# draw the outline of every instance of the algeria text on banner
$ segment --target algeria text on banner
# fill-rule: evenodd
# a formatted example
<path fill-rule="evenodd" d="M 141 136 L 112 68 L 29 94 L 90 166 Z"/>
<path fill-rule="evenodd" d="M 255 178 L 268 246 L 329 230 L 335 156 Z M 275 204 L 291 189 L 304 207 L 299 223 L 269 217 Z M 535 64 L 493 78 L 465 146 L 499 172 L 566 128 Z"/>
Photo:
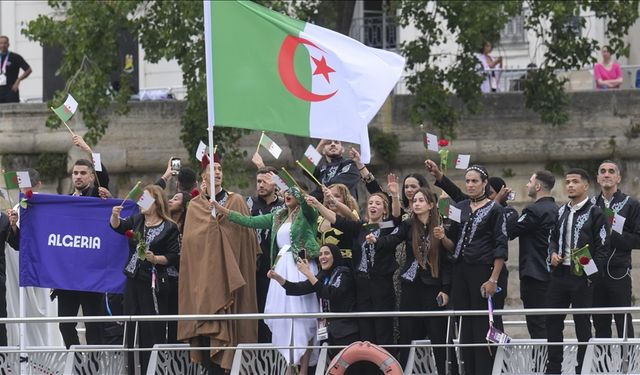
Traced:
<path fill-rule="evenodd" d="M 20 211 L 21 230 L 20 253 L 20 286 L 30 286 L 85 291 L 123 293 L 125 278 L 123 271 L 129 252 L 128 241 L 126 237 L 115 232 L 109 225 L 109 220 L 113 207 L 122 204 L 120 200 L 41 194 L 34 194 L 28 201 L 28 206 Z M 137 212 L 135 203 L 127 200 L 121 216 L 125 217 Z"/>

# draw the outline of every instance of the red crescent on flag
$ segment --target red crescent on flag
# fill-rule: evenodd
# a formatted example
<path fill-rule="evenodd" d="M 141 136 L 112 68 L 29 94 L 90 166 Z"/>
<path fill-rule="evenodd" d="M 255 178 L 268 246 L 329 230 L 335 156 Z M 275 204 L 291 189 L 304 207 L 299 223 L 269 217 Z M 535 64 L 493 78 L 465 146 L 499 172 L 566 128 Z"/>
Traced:
<path fill-rule="evenodd" d="M 285 87 L 295 96 L 303 100 L 311 102 L 317 102 L 327 100 L 336 94 L 337 90 L 329 94 L 316 94 L 308 90 L 301 84 L 296 75 L 293 61 L 295 56 L 296 49 L 299 44 L 305 44 L 316 48 L 324 52 L 312 42 L 308 40 L 290 35 L 288 35 L 283 42 L 278 57 L 278 68 L 280 77 Z"/>

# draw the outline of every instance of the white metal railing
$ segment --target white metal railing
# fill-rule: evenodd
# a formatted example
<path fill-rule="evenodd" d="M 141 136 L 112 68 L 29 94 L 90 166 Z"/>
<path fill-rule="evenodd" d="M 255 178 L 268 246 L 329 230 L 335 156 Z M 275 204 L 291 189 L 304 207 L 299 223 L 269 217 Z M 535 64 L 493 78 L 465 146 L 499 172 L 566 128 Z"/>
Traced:
<path fill-rule="evenodd" d="M 486 70 L 483 72 L 495 72 L 499 76 L 498 85 L 498 92 L 518 92 L 524 89 L 523 83 L 526 77 L 529 72 L 534 72 L 539 68 L 504 68 Z M 562 77 L 566 77 L 568 80 L 565 84 L 565 90 L 569 92 L 593 90 L 596 90 L 595 79 L 593 75 L 593 68 L 580 69 L 565 71 L 558 70 L 556 74 Z M 640 82 L 637 82 L 637 72 L 640 71 L 640 65 L 621 65 L 623 80 L 620 89 L 632 89 L 639 88 Z M 405 73 L 395 87 L 394 93 L 400 95 L 408 95 L 410 92 L 406 85 L 407 73 Z"/>
<path fill-rule="evenodd" d="M 197 370 L 190 361 L 188 352 L 192 350 L 234 350 L 236 355 L 242 354 L 246 358 L 253 359 L 269 357 L 272 364 L 281 369 L 277 350 L 306 348 L 326 350 L 331 349 L 343 349 L 342 345 L 292 345 L 280 346 L 248 343 L 230 347 L 226 346 L 190 347 L 182 344 L 157 346 L 150 348 L 115 346 L 80 346 L 67 349 L 63 347 L 54 348 L 32 347 L 5 347 L 2 351 L 6 364 L 17 357 L 12 354 L 23 353 L 30 358 L 39 356 L 45 358 L 40 361 L 53 364 L 51 358 L 58 358 L 57 363 L 62 363 L 63 357 L 66 368 L 85 369 L 90 366 L 100 369 L 123 369 L 126 353 L 150 352 L 157 358 L 163 353 L 163 368 L 171 368 L 178 363 L 188 364 L 190 369 Z M 417 340 L 409 344 L 384 345 L 385 348 L 409 348 L 423 361 L 429 361 L 433 348 L 454 348 L 458 354 L 461 348 L 476 347 L 493 347 L 514 361 L 546 355 L 546 347 L 553 346 L 571 347 L 567 363 L 573 363 L 573 354 L 578 346 L 595 347 L 589 350 L 590 357 L 585 357 L 593 366 L 610 368 L 618 363 L 623 363 L 629 368 L 640 368 L 636 358 L 640 358 L 640 340 L 631 341 L 625 337 L 605 343 L 595 340 L 588 342 L 578 342 L 571 340 L 550 343 L 545 340 L 514 340 L 510 343 L 496 344 L 483 342 L 462 344 L 457 339 L 451 340 L 455 334 L 452 329 L 445 344 L 426 344 Z M 487 310 L 445 310 L 443 311 L 408 311 L 333 313 L 245 314 L 213 315 L 187 315 L 145 316 L 139 315 L 80 317 L 48 317 L 8 318 L 0 319 L 0 323 L 7 324 L 45 322 L 103 322 L 116 321 L 132 324 L 141 321 L 231 320 L 287 319 L 296 318 L 362 318 L 385 317 L 448 317 L 450 326 L 454 319 L 488 314 Z M 505 316 L 568 314 L 624 314 L 625 319 L 631 314 L 640 312 L 640 307 L 618 308 L 544 309 L 515 309 L 494 311 L 494 315 Z M 494 368 L 499 373 L 510 373 L 499 369 L 506 368 L 503 362 L 495 361 Z M 524 321 L 505 321 L 507 325 L 524 323 Z M 612 350 L 602 349 L 603 346 L 612 348 Z M 259 367 L 243 366 L 249 369 Z M 99 374 L 109 373 L 99 370 Z M 246 369 L 238 375 L 247 373 Z M 175 351 L 175 355 L 166 354 Z M 617 353 L 612 357 L 611 352 Z"/>

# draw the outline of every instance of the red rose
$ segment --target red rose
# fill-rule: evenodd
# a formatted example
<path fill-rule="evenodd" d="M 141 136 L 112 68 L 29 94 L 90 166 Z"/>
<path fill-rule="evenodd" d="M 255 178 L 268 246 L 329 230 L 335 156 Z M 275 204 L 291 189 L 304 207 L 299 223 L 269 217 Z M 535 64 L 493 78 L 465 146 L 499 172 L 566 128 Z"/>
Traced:
<path fill-rule="evenodd" d="M 135 234 L 133 230 L 128 230 L 125 232 L 125 236 L 129 238 L 133 238 Z"/>
<path fill-rule="evenodd" d="M 28 190 L 25 192 L 25 196 L 27 199 L 31 199 L 33 196 L 33 192 L 32 190 Z"/>
<path fill-rule="evenodd" d="M 446 139 L 440 139 L 438 143 L 440 147 L 445 147 L 449 145 L 449 141 Z"/>
<path fill-rule="evenodd" d="M 195 198 L 200 195 L 200 191 L 196 188 L 194 188 L 191 192 L 191 197 L 192 199 Z"/>
<path fill-rule="evenodd" d="M 580 264 L 584 266 L 588 264 L 590 261 L 590 259 L 586 256 L 581 256 L 579 259 Z"/>

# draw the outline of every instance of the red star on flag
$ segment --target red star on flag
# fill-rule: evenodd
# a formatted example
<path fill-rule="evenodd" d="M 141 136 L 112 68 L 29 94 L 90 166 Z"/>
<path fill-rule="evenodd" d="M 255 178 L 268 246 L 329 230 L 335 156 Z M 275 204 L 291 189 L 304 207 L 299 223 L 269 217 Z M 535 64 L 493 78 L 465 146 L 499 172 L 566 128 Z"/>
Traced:
<path fill-rule="evenodd" d="M 312 75 L 316 75 L 320 74 L 324 76 L 328 83 L 330 83 L 329 73 L 334 72 L 335 72 L 335 70 L 329 66 L 327 64 L 326 60 L 324 56 L 319 60 L 315 58 L 312 55 L 312 59 L 316 65 L 316 68 Z"/>

